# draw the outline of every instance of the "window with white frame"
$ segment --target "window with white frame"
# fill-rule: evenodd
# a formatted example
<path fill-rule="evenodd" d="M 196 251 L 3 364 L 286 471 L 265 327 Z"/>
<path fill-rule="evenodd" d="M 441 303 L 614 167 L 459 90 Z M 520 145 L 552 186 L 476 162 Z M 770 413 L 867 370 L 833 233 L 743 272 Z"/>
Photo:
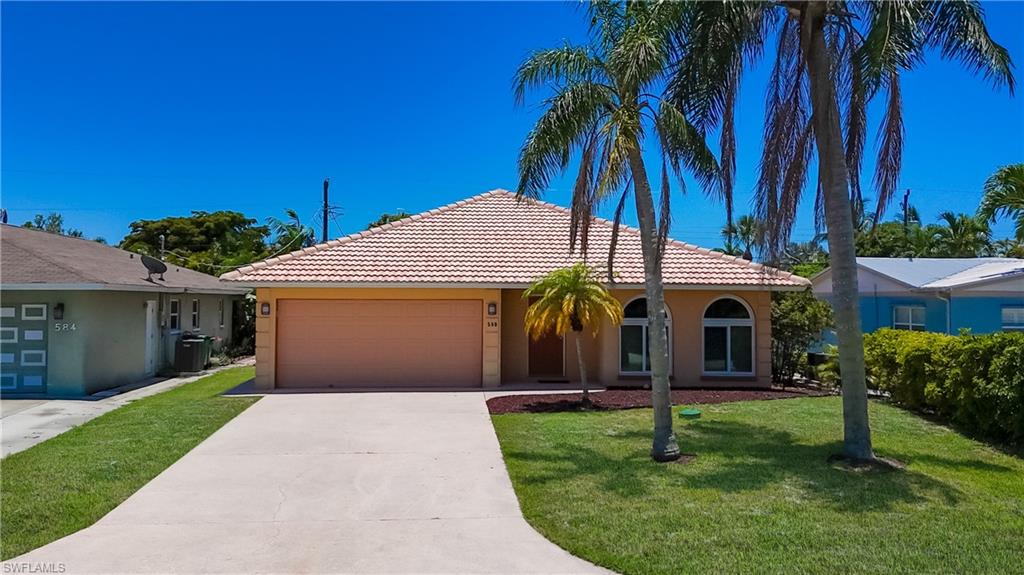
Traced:
<path fill-rule="evenodd" d="M 749 376 L 754 374 L 754 319 L 751 310 L 740 300 L 730 297 L 723 297 L 712 302 L 705 311 L 702 322 L 703 334 L 703 374 L 708 375 Z"/>
<path fill-rule="evenodd" d="M 1024 331 L 1024 305 L 1003 306 L 1001 310 L 1001 324 L 1003 330 L 1017 330 Z"/>
<path fill-rule="evenodd" d="M 169 303 L 169 330 L 180 330 L 180 300 L 176 299 L 171 299 Z"/>
<path fill-rule="evenodd" d="M 926 307 L 917 305 L 897 305 L 893 307 L 893 329 L 916 331 L 926 331 Z"/>
<path fill-rule="evenodd" d="M 200 326 L 200 299 L 193 299 L 192 301 L 191 322 L 191 326 L 193 330 L 198 330 Z"/>
<path fill-rule="evenodd" d="M 222 297 L 218 302 L 218 309 L 219 327 L 223 328 L 225 324 L 225 302 Z"/>
<path fill-rule="evenodd" d="M 620 328 L 620 373 L 627 375 L 643 375 L 650 374 L 649 339 L 649 324 L 647 312 L 647 302 L 645 298 L 641 297 L 633 300 L 624 307 L 624 318 Z M 669 359 L 670 373 L 672 363 L 671 318 L 666 308 L 666 330 L 669 342 Z"/>

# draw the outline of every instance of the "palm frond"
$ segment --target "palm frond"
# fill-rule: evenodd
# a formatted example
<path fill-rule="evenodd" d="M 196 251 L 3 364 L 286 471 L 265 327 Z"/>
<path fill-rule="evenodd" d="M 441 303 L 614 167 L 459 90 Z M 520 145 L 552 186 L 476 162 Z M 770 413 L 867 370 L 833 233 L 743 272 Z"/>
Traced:
<path fill-rule="evenodd" d="M 995 221 L 1002 216 L 1015 219 L 1015 236 L 1018 241 L 1024 242 L 1024 164 L 1014 164 L 1002 167 L 986 180 L 984 187 L 984 194 L 978 209 L 978 217 L 986 221 Z"/>
<path fill-rule="evenodd" d="M 928 2 L 927 7 L 931 12 L 930 24 L 926 32 L 929 45 L 940 48 L 943 57 L 958 60 L 974 72 L 980 74 L 997 86 L 1006 85 L 1011 95 L 1015 87 L 1012 62 L 1008 51 L 992 39 L 984 22 L 984 10 L 979 2 L 972 0 L 946 0 L 941 2 Z"/>
<path fill-rule="evenodd" d="M 608 261 L 607 270 L 609 283 L 615 283 L 613 268 L 614 266 L 614 258 L 622 220 L 630 186 L 627 184 L 622 191 L 614 213 L 613 220 L 610 244 L 608 255 Z"/>
<path fill-rule="evenodd" d="M 785 20 L 779 32 L 779 42 L 769 84 L 765 125 L 765 142 L 762 153 L 760 174 L 755 192 L 754 205 L 755 216 L 765 225 L 762 249 L 767 260 L 774 261 L 782 254 L 789 240 L 813 151 L 814 141 L 810 119 L 805 66 L 800 48 L 800 29 L 794 20 Z"/>
<path fill-rule="evenodd" d="M 588 251 L 589 224 L 593 217 L 596 187 L 594 180 L 595 159 L 599 142 L 596 129 L 589 137 L 587 142 L 582 151 L 579 170 L 573 191 L 571 203 L 570 234 L 570 254 L 574 252 L 579 239 L 580 254 L 585 258 Z"/>
<path fill-rule="evenodd" d="M 517 195 L 536 198 L 546 189 L 551 178 L 563 171 L 568 165 L 573 149 L 581 145 L 596 126 L 600 118 L 612 108 L 614 95 L 604 85 L 588 82 L 568 85 L 546 103 L 547 109 L 528 136 L 519 156 L 519 183 L 517 189 Z"/>
<path fill-rule="evenodd" d="M 902 104 L 899 75 L 893 72 L 888 80 L 888 96 L 885 116 L 879 128 L 879 142 L 874 181 L 877 197 L 877 205 L 872 223 L 877 224 L 896 191 L 900 171 L 902 166 L 903 144 L 905 134 L 902 113 Z"/>
<path fill-rule="evenodd" d="M 707 195 L 721 200 L 721 170 L 715 156 L 707 146 L 703 133 L 685 117 L 682 111 L 666 100 L 662 100 L 659 106 L 655 124 L 663 147 L 663 153 L 677 178 L 683 186 L 682 176 L 684 167 L 694 175 Z"/>
<path fill-rule="evenodd" d="M 546 86 L 557 87 L 561 85 L 593 81 L 598 82 L 603 79 L 603 64 L 588 48 L 566 44 L 562 47 L 534 52 L 519 67 L 514 78 L 514 95 L 516 103 L 521 105 L 528 91 Z"/>

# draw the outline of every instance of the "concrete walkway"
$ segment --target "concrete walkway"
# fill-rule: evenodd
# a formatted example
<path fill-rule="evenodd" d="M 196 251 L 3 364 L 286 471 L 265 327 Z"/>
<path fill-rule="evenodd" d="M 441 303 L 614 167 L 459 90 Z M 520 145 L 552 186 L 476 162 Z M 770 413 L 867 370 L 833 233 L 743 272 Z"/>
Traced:
<path fill-rule="evenodd" d="M 99 399 L 89 398 L 70 400 L 22 399 L 0 399 L 0 458 L 21 451 L 65 432 L 92 419 L 135 400 L 162 392 L 193 381 L 224 369 L 253 364 L 251 358 L 237 363 L 208 370 L 194 376 L 164 379 L 148 385 L 144 382 L 133 385 L 134 389 Z"/>
<path fill-rule="evenodd" d="M 404 393 L 269 395 L 241 414 L 93 526 L 11 561 L 62 565 L 70 573 L 608 573 L 552 545 L 528 525 L 521 515 L 485 405 L 483 392 L 448 393 Z"/>

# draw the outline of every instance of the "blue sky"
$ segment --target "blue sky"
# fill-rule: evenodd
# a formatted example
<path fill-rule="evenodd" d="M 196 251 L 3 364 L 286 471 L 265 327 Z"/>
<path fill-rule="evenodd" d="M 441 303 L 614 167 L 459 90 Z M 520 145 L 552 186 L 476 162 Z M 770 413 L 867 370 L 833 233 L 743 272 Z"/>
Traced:
<path fill-rule="evenodd" d="M 517 109 L 511 94 L 511 74 L 529 51 L 585 38 L 585 21 L 576 3 L 310 4 L 72 4 L 2 3 L 2 205 L 18 225 L 38 212 L 62 211 L 68 224 L 116 243 L 135 219 L 187 214 L 191 210 L 233 209 L 262 220 L 292 207 L 311 224 L 318 205 L 322 178 L 331 176 L 333 200 L 345 212 L 332 226 L 331 235 L 358 231 L 384 211 L 422 211 L 497 187 L 515 188 L 517 152 L 538 111 L 536 102 Z M 913 189 L 911 199 L 927 220 L 943 210 L 974 212 L 983 180 L 998 166 L 1024 161 L 1024 101 L 971 76 L 955 64 L 932 57 L 925 67 L 906 76 L 904 86 L 907 135 L 901 187 Z M 739 109 L 738 213 L 747 211 L 759 160 L 766 69 L 752 73 L 745 84 Z M 674 203 L 673 237 L 712 247 L 718 244 L 725 210 L 694 191 Z M 1024 3 L 992 3 L 986 5 L 991 34 L 1008 47 L 1018 67 L 1018 82 L 1024 85 Z M 554 182 L 546 199 L 567 204 L 571 175 Z M 794 234 L 802 240 L 813 234 L 809 196 Z M 1009 235 L 1008 223 L 995 228 L 1000 235 Z"/>

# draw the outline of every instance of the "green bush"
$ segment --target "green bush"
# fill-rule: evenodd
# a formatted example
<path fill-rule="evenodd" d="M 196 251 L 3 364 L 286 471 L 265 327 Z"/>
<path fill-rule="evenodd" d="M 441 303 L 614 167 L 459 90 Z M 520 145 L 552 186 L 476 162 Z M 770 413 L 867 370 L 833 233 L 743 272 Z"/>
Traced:
<path fill-rule="evenodd" d="M 878 389 L 889 393 L 892 401 L 911 409 L 930 412 L 965 429 L 990 438 L 1014 444 L 1024 444 L 1024 333 L 998 333 L 987 335 L 951 335 L 883 329 L 865 336 L 865 358 L 870 378 Z"/>

